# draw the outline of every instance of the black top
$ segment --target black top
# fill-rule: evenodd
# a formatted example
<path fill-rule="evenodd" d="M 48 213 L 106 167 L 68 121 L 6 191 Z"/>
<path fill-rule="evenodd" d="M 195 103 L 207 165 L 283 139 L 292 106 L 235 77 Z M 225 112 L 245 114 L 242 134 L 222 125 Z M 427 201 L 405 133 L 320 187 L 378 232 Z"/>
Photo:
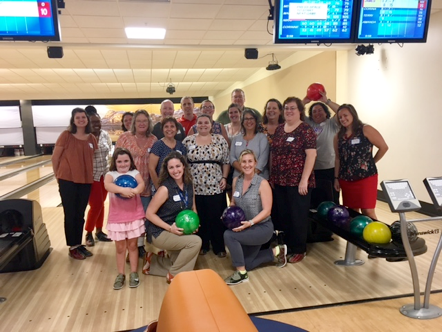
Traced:
<path fill-rule="evenodd" d="M 152 133 L 152 134 L 156 136 L 158 140 L 162 139 L 164 136 L 164 135 L 161 124 L 159 121 L 158 124 L 157 122 L 153 128 Z M 184 129 L 180 123 L 178 123 L 177 133 L 174 138 L 178 141 L 183 141 L 186 136 L 185 134 L 185 130 Z"/>

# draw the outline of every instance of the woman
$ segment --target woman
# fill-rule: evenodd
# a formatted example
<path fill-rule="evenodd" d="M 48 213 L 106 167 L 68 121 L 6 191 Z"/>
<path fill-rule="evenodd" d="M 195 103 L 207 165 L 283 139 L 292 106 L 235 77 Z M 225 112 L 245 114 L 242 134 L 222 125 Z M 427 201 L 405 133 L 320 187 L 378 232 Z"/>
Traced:
<path fill-rule="evenodd" d="M 320 92 L 322 97 L 319 102 L 312 104 L 309 109 L 309 115 L 306 121 L 313 129 L 317 136 L 317 156 L 314 167 L 315 181 L 319 180 L 328 181 L 333 189 L 333 201 L 337 204 L 339 204 L 339 191 L 334 190 L 334 176 L 335 172 L 334 168 L 335 160 L 335 154 L 333 144 L 333 140 L 339 129 L 339 125 L 336 114 L 332 117 L 327 105 L 328 105 L 335 113 L 340 106 L 328 99 L 325 92 Z M 326 197 L 326 194 L 322 195 L 319 187 L 312 192 L 312 203 L 314 200 L 316 206 L 321 202 L 325 200 L 331 200 L 331 197 Z M 307 97 L 303 99 L 303 103 L 309 103 L 310 101 Z"/>
<path fill-rule="evenodd" d="M 261 250 L 261 246 L 266 243 L 272 238 L 273 232 L 273 225 L 270 216 L 272 205 L 272 193 L 271 188 L 268 182 L 256 173 L 258 161 L 252 150 L 247 149 L 242 151 L 239 158 L 239 162 L 241 166 L 241 175 L 234 178 L 233 187 L 233 198 L 230 205 L 240 207 L 245 213 L 247 221 L 241 221 L 242 225 L 231 230 L 226 230 L 224 234 L 224 240 L 229 250 L 233 264 L 236 269 L 235 273 L 231 276 L 225 279 L 227 284 L 232 285 L 240 283 L 248 280 L 248 276 L 247 271 L 255 268 L 264 263 L 271 262 L 276 259 L 278 267 L 284 267 L 287 263 L 287 245 L 281 245 L 277 246 L 272 249 L 267 249 Z"/>
<path fill-rule="evenodd" d="M 241 111 L 239 106 L 233 103 L 229 105 L 228 110 L 228 114 L 230 121 L 230 123 L 224 125 L 224 128 L 225 127 L 230 143 L 233 138 L 241 133 Z"/>
<path fill-rule="evenodd" d="M 123 132 L 126 132 L 130 130 L 134 114 L 131 112 L 125 112 L 122 117 L 122 121 L 121 119 L 122 124 L 122 128 Z"/>
<path fill-rule="evenodd" d="M 343 202 L 344 205 L 376 220 L 375 205 L 376 207 L 378 178 L 376 164 L 387 152 L 388 147 L 381 134 L 373 127 L 362 123 L 354 107 L 350 104 L 343 104 L 338 109 L 337 114 L 340 124 L 340 128 L 338 134 L 334 137 L 335 161 L 335 176 L 334 187 L 338 191 L 342 188 Z M 373 144 L 378 150 L 373 158 Z"/>
<path fill-rule="evenodd" d="M 230 151 L 230 163 L 234 169 L 233 178 L 238 177 L 242 170 L 239 159 L 241 152 L 247 149 L 252 150 L 257 157 L 258 162 L 256 169 L 257 173 L 267 180 L 269 176 L 268 168 L 269 150 L 269 144 L 266 136 L 262 133 L 258 132 L 258 117 L 252 110 L 244 110 L 241 122 L 242 134 L 233 138 Z"/>
<path fill-rule="evenodd" d="M 205 100 L 201 103 L 200 110 L 200 114 L 204 114 L 208 116 L 212 124 L 212 133 L 215 134 L 222 135 L 228 144 L 230 144 L 230 141 L 225 127 L 220 123 L 213 120 L 213 115 L 215 111 L 215 105 L 209 100 Z M 192 135 L 197 133 L 197 125 L 195 124 L 190 130 L 188 136 Z"/>
<path fill-rule="evenodd" d="M 95 150 L 93 164 L 93 173 L 94 181 L 92 185 L 89 200 L 89 204 L 90 208 L 87 215 L 85 230 L 86 230 L 86 246 L 95 246 L 95 241 L 92 233 L 95 227 L 96 232 L 95 235 L 97 240 L 104 242 L 112 242 L 102 230 L 104 219 L 105 208 L 104 205 L 107 195 L 104 183 L 104 177 L 108 170 L 109 153 L 112 147 L 112 142 L 108 133 L 101 129 L 101 119 L 97 112 L 92 109 L 88 115 L 89 115 L 92 128 L 92 134 L 96 137 L 98 148 Z"/>
<path fill-rule="evenodd" d="M 144 110 L 137 110 L 134 114 L 130 130 L 122 134 L 116 142 L 116 148 L 121 147 L 126 148 L 131 154 L 134 160 L 137 169 L 140 173 L 145 183 L 145 188 L 141 195 L 141 200 L 145 212 L 151 199 L 151 190 L 149 168 L 149 163 L 150 151 L 157 139 L 152 133 L 152 124 L 149 114 Z M 139 256 L 143 258 L 145 254 L 144 243 L 144 237 L 140 237 L 138 240 Z"/>
<path fill-rule="evenodd" d="M 146 212 L 146 217 L 149 222 L 147 226 L 148 239 L 154 246 L 166 249 L 169 256 L 158 256 L 151 253 L 146 254 L 145 263 L 143 269 L 143 273 L 152 275 L 165 276 L 168 283 L 180 272 L 193 270 L 201 247 L 201 239 L 195 235 L 183 235 L 183 229 L 176 226 L 175 221 L 176 216 L 183 210 L 192 210 L 196 212 L 195 198 L 190 171 L 183 155 L 177 151 L 173 151 L 165 158 L 161 168 L 159 181 L 160 185 L 157 192 L 150 203 Z"/>
<path fill-rule="evenodd" d="M 262 125 L 260 127 L 261 132 L 266 135 L 270 145 L 271 145 L 273 136 L 277 127 L 284 122 L 283 111 L 282 104 L 276 99 L 272 98 L 267 101 L 266 106 L 264 110 L 263 121 Z"/>
<path fill-rule="evenodd" d="M 316 136 L 312 128 L 305 121 L 304 106 L 300 99 L 295 97 L 289 97 L 283 102 L 285 123 L 278 126 L 274 135 L 271 150 L 271 170 L 270 181 L 274 187 L 274 199 L 279 220 L 274 221 L 276 229 L 284 231 L 286 243 L 288 247 L 289 257 L 289 263 L 299 263 L 305 257 L 308 226 L 308 216 L 310 205 L 311 190 L 315 185 L 313 170 L 316 154 Z"/>
<path fill-rule="evenodd" d="M 163 131 L 164 137 L 153 144 L 149 159 L 149 173 L 152 180 L 152 190 L 155 191 L 159 188 L 159 183 L 158 178 L 163 162 L 167 155 L 173 151 L 177 151 L 185 156 L 187 153 L 186 149 L 182 143 L 182 142 L 175 139 L 178 129 L 178 123 L 176 119 L 172 117 L 165 117 L 161 122 L 161 127 Z"/>
<path fill-rule="evenodd" d="M 72 112 L 70 120 L 70 125 L 68 129 L 62 132 L 56 142 L 52 158 L 52 164 L 55 175 L 57 179 L 64 212 L 64 225 L 66 242 L 69 247 L 69 256 L 75 259 L 82 260 L 93 255 L 81 243 L 84 224 L 84 213 L 87 206 L 92 184 L 94 182 L 93 173 L 93 162 L 94 152 L 97 148 L 97 143 L 95 138 L 91 133 L 91 129 L 89 119 L 84 109 L 80 108 L 75 108 Z"/>
<path fill-rule="evenodd" d="M 223 136 L 211 133 L 212 125 L 211 117 L 206 114 L 201 114 L 197 119 L 197 134 L 191 135 L 185 138 L 183 142 L 187 149 L 187 155 L 188 161 L 191 166 L 191 171 L 194 183 L 195 196 L 196 206 L 198 210 L 200 219 L 200 228 L 198 232 L 202 239 L 202 245 L 201 254 L 204 255 L 210 250 L 210 243 L 215 254 L 221 258 L 226 257 L 223 235 L 225 229 L 220 219 L 223 211 L 227 205 L 226 196 L 223 192 L 226 187 L 226 181 L 229 171 L 229 152 L 228 145 Z"/>

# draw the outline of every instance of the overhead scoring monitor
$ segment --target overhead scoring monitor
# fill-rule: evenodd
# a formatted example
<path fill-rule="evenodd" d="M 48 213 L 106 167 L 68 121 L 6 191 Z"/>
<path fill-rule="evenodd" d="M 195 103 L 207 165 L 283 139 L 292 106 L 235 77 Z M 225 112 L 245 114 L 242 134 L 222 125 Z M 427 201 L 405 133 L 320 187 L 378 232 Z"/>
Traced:
<path fill-rule="evenodd" d="M 393 212 L 403 212 L 416 211 L 421 208 L 420 204 L 413 192 L 409 183 L 407 180 L 394 180 L 392 181 L 382 181 L 381 186 L 384 192 L 391 210 Z"/>
<path fill-rule="evenodd" d="M 434 205 L 439 209 L 442 209 L 442 177 L 438 177 L 434 178 L 426 178 L 424 179 L 424 183 L 430 196 L 432 200 Z"/>

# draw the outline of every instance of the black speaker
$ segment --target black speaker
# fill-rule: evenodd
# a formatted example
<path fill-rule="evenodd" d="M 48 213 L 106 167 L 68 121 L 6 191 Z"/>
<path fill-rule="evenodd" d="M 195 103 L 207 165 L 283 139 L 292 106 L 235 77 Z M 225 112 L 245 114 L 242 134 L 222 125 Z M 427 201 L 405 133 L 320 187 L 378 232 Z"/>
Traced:
<path fill-rule="evenodd" d="M 245 58 L 248 59 L 258 59 L 258 49 L 246 48 L 245 51 Z"/>
<path fill-rule="evenodd" d="M 47 47 L 47 53 L 49 58 L 63 58 L 63 48 L 61 47 Z"/>

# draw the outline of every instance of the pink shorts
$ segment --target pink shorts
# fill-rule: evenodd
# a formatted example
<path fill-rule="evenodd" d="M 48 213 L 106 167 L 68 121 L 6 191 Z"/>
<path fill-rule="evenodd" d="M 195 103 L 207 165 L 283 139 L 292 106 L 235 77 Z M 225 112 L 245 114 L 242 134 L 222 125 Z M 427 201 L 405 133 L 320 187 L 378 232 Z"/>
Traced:
<path fill-rule="evenodd" d="M 144 219 L 141 219 L 130 222 L 124 223 L 108 223 L 107 226 L 108 233 L 108 237 L 114 241 L 122 241 L 127 239 L 131 239 L 140 237 L 145 232 L 145 228 Z"/>

